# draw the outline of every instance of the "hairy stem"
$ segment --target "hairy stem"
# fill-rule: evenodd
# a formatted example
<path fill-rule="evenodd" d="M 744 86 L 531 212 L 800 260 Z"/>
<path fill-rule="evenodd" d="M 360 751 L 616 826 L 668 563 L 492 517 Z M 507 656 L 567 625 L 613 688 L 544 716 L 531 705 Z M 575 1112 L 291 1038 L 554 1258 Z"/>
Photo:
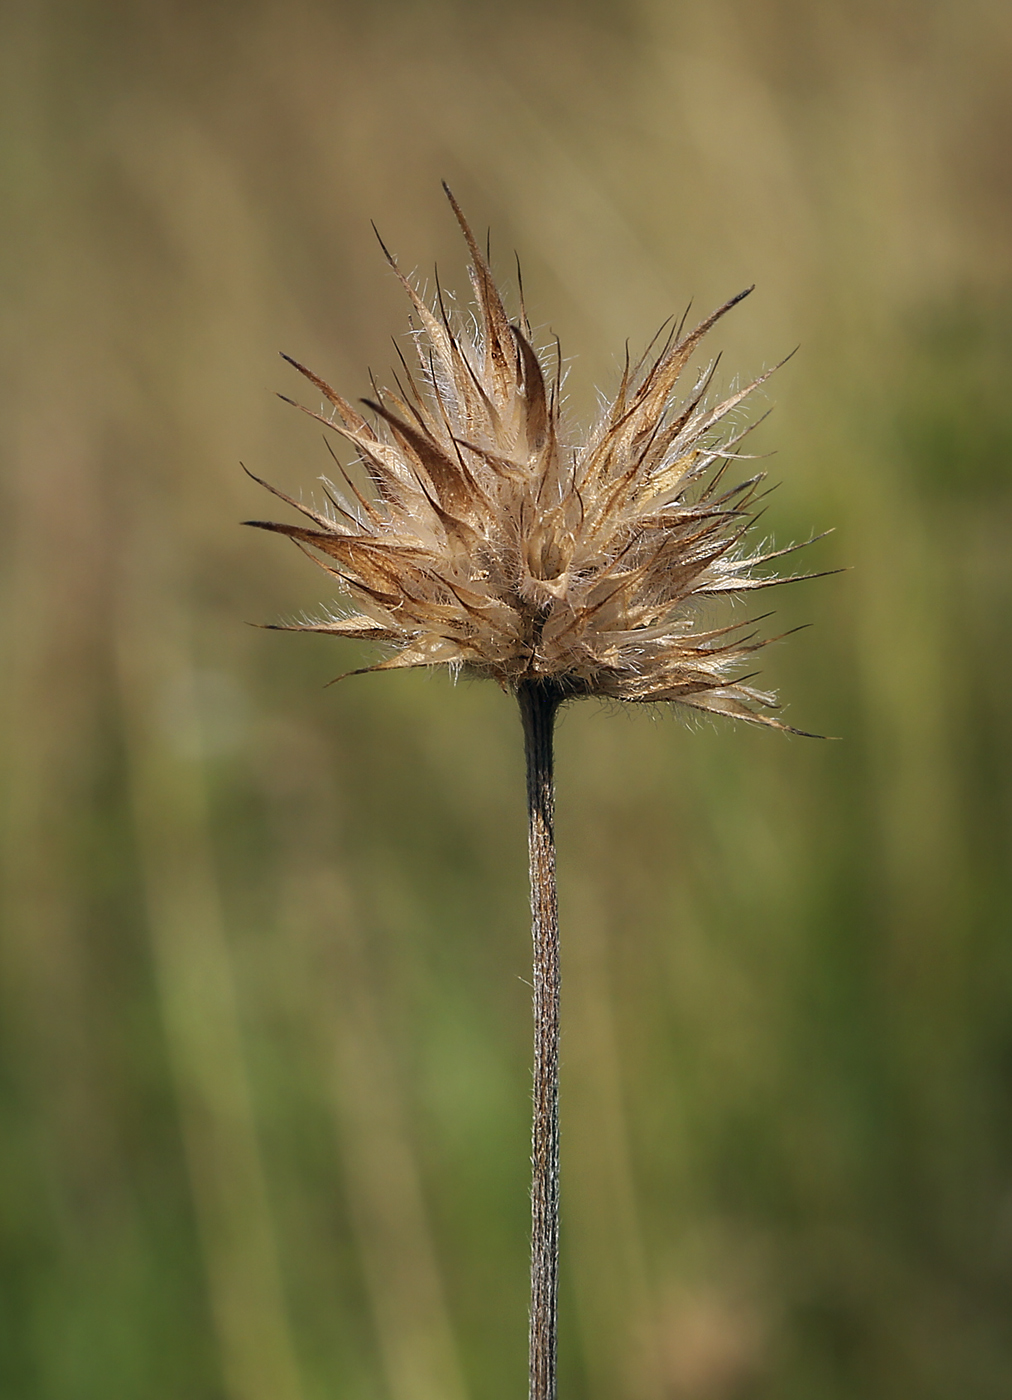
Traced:
<path fill-rule="evenodd" d="M 560 697 L 555 687 L 537 682 L 523 682 L 518 693 L 525 740 L 529 826 L 529 852 L 533 943 L 534 1033 L 532 1161 L 532 1223 L 529 1400 L 555 1400 L 559 1208 L 559 1145 L 558 1090 L 560 968 L 554 834 L 553 730 Z"/>

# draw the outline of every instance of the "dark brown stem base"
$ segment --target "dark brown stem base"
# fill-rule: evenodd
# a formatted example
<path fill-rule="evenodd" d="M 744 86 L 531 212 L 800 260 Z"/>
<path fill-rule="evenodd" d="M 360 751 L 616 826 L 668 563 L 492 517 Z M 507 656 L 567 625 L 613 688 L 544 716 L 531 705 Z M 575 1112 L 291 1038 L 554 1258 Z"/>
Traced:
<path fill-rule="evenodd" d="M 526 751 L 534 985 L 534 1039 L 532 1169 L 532 1221 L 529 1400 L 555 1400 L 559 1211 L 559 1143 L 558 1088 L 560 969 L 554 833 L 554 790 L 553 733 L 560 697 L 555 688 L 538 682 L 523 682 L 518 691 Z"/>

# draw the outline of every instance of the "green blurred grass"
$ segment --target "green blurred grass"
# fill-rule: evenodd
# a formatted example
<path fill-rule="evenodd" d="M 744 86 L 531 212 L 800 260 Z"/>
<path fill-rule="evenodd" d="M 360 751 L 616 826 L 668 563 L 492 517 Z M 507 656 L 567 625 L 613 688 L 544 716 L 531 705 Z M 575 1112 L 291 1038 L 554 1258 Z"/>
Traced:
<path fill-rule="evenodd" d="M 293 352 L 354 397 L 391 362 L 406 310 L 367 227 L 371 217 L 406 265 L 462 290 L 463 254 L 437 184 L 450 180 L 508 282 L 516 248 L 534 323 L 563 339 L 572 415 L 586 422 L 621 357 L 691 298 L 703 309 L 755 280 L 759 289 L 722 332 L 727 379 L 802 349 L 772 384 L 770 528 L 783 540 L 835 524 L 812 564 L 853 570 L 782 597 L 779 621 L 817 623 L 766 660 L 797 724 L 842 737 L 819 744 L 586 705 L 565 713 L 559 734 L 561 887 L 565 942 L 563 1391 L 592 1400 L 991 1399 L 1012 1387 L 1012 971 L 1009 861 L 1010 375 L 1010 17 L 999 3 L 826 3 L 391 4 L 9 4 L 0 19 L 4 454 L 0 496 L 4 718 L 0 1112 L 0 1391 L 19 1400 L 505 1397 L 523 1392 L 525 1360 L 528 1018 L 525 848 L 519 732 L 511 704 L 494 689 L 408 675 L 323 684 L 355 661 L 355 649 L 245 627 L 318 604 L 321 582 L 294 552 L 235 527 L 265 504 L 237 462 L 295 492 L 327 467 L 317 431 L 271 397 L 293 385 L 275 350 Z"/>

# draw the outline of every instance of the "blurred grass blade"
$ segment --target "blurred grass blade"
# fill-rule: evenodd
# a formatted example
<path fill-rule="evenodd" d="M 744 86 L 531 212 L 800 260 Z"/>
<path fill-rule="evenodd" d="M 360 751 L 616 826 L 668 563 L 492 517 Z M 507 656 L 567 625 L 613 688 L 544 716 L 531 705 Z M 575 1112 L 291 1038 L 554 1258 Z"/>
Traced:
<path fill-rule="evenodd" d="M 243 1049 L 236 990 L 212 858 L 193 670 L 182 617 L 165 598 L 153 613 L 152 599 L 139 596 L 139 568 L 126 585 L 116 643 L 134 822 L 163 1019 L 228 1400 L 301 1400 L 301 1390 L 278 1270 L 273 1224 L 260 1155 Z M 174 703 L 174 747 L 156 719 L 170 687 Z"/>
<path fill-rule="evenodd" d="M 464 1400 L 465 1392 L 414 1156 L 405 1132 L 395 1073 L 384 1045 L 370 988 L 357 978 L 345 987 L 347 998 L 335 1032 L 334 1103 L 342 1129 L 343 1161 L 350 1204 L 381 1349 L 384 1370 L 392 1400 Z"/>

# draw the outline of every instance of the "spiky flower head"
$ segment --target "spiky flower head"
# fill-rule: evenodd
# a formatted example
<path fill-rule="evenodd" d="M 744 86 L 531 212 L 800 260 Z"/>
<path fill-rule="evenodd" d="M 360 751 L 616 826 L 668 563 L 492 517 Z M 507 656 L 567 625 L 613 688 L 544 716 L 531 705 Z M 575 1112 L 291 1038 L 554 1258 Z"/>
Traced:
<path fill-rule="evenodd" d="M 441 666 L 496 680 L 509 691 L 537 680 L 561 697 L 596 696 L 638 703 L 664 701 L 785 729 L 769 712 L 777 702 L 741 673 L 765 642 L 740 621 L 714 626 L 707 603 L 796 579 L 760 571 L 793 548 L 749 550 L 744 543 L 763 474 L 728 485 L 726 471 L 750 425 L 735 412 L 767 374 L 715 403 L 707 399 L 714 366 L 702 369 L 685 398 L 676 389 L 702 338 L 747 292 L 735 296 L 687 333 L 681 326 L 625 373 L 594 429 L 581 441 L 561 421 L 559 364 L 550 382 L 536 352 L 525 310 L 511 323 L 487 264 L 452 194 L 446 190 L 468 246 L 477 314 L 471 327 L 447 312 L 441 293 L 431 308 L 386 254 L 412 302 L 417 372 L 403 363 L 403 379 L 364 404 L 378 419 L 375 427 L 329 385 L 294 360 L 290 361 L 323 395 L 332 412 L 312 414 L 353 445 L 369 485 L 361 489 L 339 463 L 342 488 L 324 478 L 327 503 L 317 510 L 268 487 L 309 519 L 311 526 L 249 521 L 295 539 L 339 584 L 358 612 L 294 624 L 291 628 L 386 644 L 391 654 L 367 670 Z"/>

